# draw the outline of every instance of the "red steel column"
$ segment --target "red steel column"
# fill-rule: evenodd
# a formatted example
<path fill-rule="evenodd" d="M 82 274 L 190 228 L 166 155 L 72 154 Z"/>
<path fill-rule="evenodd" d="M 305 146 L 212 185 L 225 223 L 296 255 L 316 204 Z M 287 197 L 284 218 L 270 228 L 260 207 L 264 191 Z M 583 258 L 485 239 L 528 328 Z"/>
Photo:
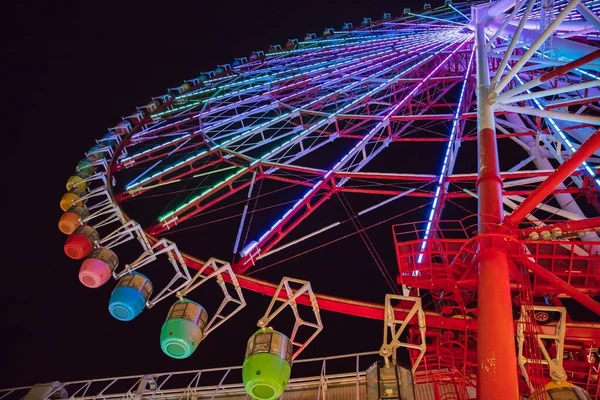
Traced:
<path fill-rule="evenodd" d="M 504 241 L 495 242 L 483 238 L 477 260 L 479 273 L 478 288 L 478 318 L 477 357 L 478 365 L 477 398 L 489 400 L 519 400 L 519 394 L 514 327 L 510 289 L 509 266 Z M 478 201 L 479 229 L 480 234 L 492 233 L 503 219 L 502 191 L 502 182 L 500 177 L 493 110 L 487 100 L 490 88 L 489 68 L 487 55 L 485 51 L 485 30 L 487 6 L 474 7 L 476 22 L 478 141 L 478 179 L 477 183 Z"/>

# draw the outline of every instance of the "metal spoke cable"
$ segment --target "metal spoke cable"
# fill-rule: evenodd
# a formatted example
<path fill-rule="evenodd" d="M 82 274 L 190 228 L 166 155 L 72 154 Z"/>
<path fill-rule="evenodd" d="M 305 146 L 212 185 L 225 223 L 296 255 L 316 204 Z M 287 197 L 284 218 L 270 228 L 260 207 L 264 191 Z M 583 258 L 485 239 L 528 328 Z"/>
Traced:
<path fill-rule="evenodd" d="M 302 252 L 297 253 L 291 256 L 268 265 L 260 268 L 255 269 L 246 273 L 249 276 L 259 272 L 273 267 L 280 264 L 285 263 L 294 258 L 299 257 L 337 242 L 353 236 L 360 232 L 356 231 L 337 238 L 324 243 Z M 368 226 L 361 229 L 366 231 L 382 224 L 386 223 L 390 221 L 410 214 L 429 205 L 429 203 L 427 203 L 393 216 Z M 343 222 L 349 222 L 347 220 Z"/>
<path fill-rule="evenodd" d="M 396 294 L 400 293 L 393 279 L 376 249 L 374 245 L 365 231 L 356 214 L 352 210 L 351 206 L 343 193 L 338 192 L 337 195 L 343 207 L 360 236 L 381 273 L 391 290 Z"/>

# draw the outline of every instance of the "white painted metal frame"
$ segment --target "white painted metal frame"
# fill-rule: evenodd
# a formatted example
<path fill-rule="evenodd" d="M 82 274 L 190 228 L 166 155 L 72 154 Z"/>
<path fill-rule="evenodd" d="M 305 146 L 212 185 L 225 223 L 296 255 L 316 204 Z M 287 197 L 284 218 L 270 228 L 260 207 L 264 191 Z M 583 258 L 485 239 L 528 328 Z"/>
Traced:
<path fill-rule="evenodd" d="M 102 143 L 102 140 L 98 140 L 95 142 L 99 145 L 97 150 L 85 153 L 85 156 L 88 157 L 93 154 L 103 153 L 106 152 L 108 153 L 110 158 L 112 158 L 114 151 L 112 147 L 104 143 Z"/>
<path fill-rule="evenodd" d="M 215 258 L 211 258 L 205 263 L 191 279 L 185 287 L 176 293 L 176 296 L 181 299 L 189 295 L 189 293 L 209 281 L 214 279 L 222 290 L 224 298 L 221 303 L 217 311 L 209 321 L 204 330 L 204 337 L 205 337 L 246 306 L 246 302 L 236 276 L 233 271 L 229 263 Z M 228 290 L 224 276 L 228 277 L 233 287 L 237 297 L 233 297 Z M 236 308 L 223 316 L 222 312 L 229 303 L 237 304 Z"/>
<path fill-rule="evenodd" d="M 88 184 L 95 181 L 101 181 L 104 186 L 107 186 L 106 174 L 103 172 L 97 172 L 90 176 L 79 181 L 78 184 L 84 183 Z"/>
<path fill-rule="evenodd" d="M 47 400 L 66 390 L 69 399 L 86 400 L 101 399 L 106 400 L 129 399 L 133 400 L 137 398 L 161 400 L 176 399 L 215 398 L 218 394 L 236 395 L 245 396 L 245 391 L 242 383 L 226 383 L 227 377 L 234 371 L 241 371 L 242 366 L 228 366 L 216 368 L 170 372 L 159 372 L 142 375 L 136 375 L 93 379 L 68 382 L 53 382 L 50 389 L 41 400 Z M 326 374 L 325 379 L 329 387 L 337 385 L 354 385 L 356 389 L 356 400 L 365 400 L 360 398 L 360 389 L 365 383 L 365 372 L 359 368 L 360 363 L 365 364 L 365 360 L 372 362 L 376 359 L 377 351 L 295 360 L 296 364 L 321 364 L 321 371 L 327 372 L 326 365 L 329 360 L 348 360 L 350 365 L 354 359 L 356 367 L 344 373 Z M 305 389 L 321 390 L 322 381 L 321 376 L 303 376 L 290 379 L 285 393 Z M 0 400 L 23 399 L 35 385 L 4 389 L 0 389 Z M 220 384 L 202 385 L 202 378 L 208 376 L 214 378 L 218 373 Z"/>
<path fill-rule="evenodd" d="M 189 271 L 185 262 L 175 243 L 166 239 L 162 239 L 145 251 L 134 261 L 124 266 L 120 272 L 113 271 L 113 278 L 118 279 L 124 276 L 143 267 L 152 262 L 157 260 L 157 256 L 165 254 L 173 267 L 175 274 L 168 284 L 157 294 L 153 294 L 157 291 L 155 289 L 152 295 L 147 301 L 146 305 L 149 309 L 159 302 L 182 289 L 190 282 L 191 278 Z"/>
<path fill-rule="evenodd" d="M 426 331 L 425 314 L 422 308 L 422 302 L 420 297 L 414 297 L 390 294 L 386 294 L 385 298 L 384 309 L 383 343 L 380 349 L 379 354 L 384 358 L 386 366 L 389 366 L 390 356 L 393 361 L 396 361 L 397 349 L 401 347 L 409 349 L 415 349 L 421 352 L 413 364 L 412 369 L 413 374 L 417 369 L 426 351 Z M 421 344 L 417 345 L 412 343 L 404 342 L 400 341 L 400 337 L 404 332 L 406 328 L 416 315 L 421 339 Z M 394 308 L 392 304 L 392 300 L 403 302 L 414 303 L 404 319 L 400 320 L 396 318 Z"/>
<path fill-rule="evenodd" d="M 106 160 L 106 158 L 101 158 L 91 163 L 87 166 L 77 168 L 77 170 L 78 172 L 84 169 L 89 168 L 89 166 L 96 167 L 100 166 L 104 169 L 105 173 L 108 169 L 108 164 Z"/>
<path fill-rule="evenodd" d="M 544 311 L 552 313 L 559 313 L 560 317 L 552 333 L 535 333 L 536 343 L 545 359 L 541 362 L 549 366 L 550 379 L 558 381 L 565 380 L 567 376 L 563 367 L 564 344 L 566 325 L 566 309 L 562 307 L 543 306 L 533 305 L 533 307 L 522 306 L 521 311 L 521 316 L 517 325 L 518 356 L 517 360 L 522 374 L 526 381 L 532 391 L 534 389 L 530 380 L 526 368 L 526 364 L 540 361 L 527 358 L 524 354 L 525 340 L 525 332 L 526 326 L 534 324 L 533 314 L 537 311 Z M 556 358 L 552 358 L 549 354 L 543 341 L 545 339 L 553 340 L 556 346 L 557 352 Z"/>
<path fill-rule="evenodd" d="M 263 317 L 258 321 L 257 325 L 261 328 L 266 328 L 278 314 L 280 314 L 287 306 L 291 309 L 295 318 L 295 323 L 291 334 L 289 337 L 291 342 L 294 346 L 298 347 L 292 357 L 292 361 L 296 358 L 316 336 L 320 333 L 323 328 L 318 305 L 316 297 L 311 287 L 310 282 L 287 277 L 283 277 Z M 306 296 L 310 301 L 313 313 L 315 318 L 315 322 L 307 322 L 300 317 L 296 300 L 302 296 Z M 296 337 L 298 330 L 301 326 L 306 326 L 315 330 L 311 336 L 303 342 L 296 341 Z M 275 305 L 280 302 L 283 303 L 274 310 Z M 298 288 L 293 288 L 292 285 L 302 285 Z"/>
<path fill-rule="evenodd" d="M 520 35 L 530 15 L 534 1 L 530 2 L 526 10 L 519 15 L 521 21 L 508 42 L 508 48 L 495 48 L 490 51 L 504 51 L 505 53 L 492 83 L 493 91 L 489 98 L 495 111 L 508 111 L 506 117 L 509 121 L 498 120 L 497 127 L 504 132 L 509 133 L 501 124 L 517 132 L 528 131 L 523 124 L 514 125 L 515 118 L 521 119 L 531 127 L 532 141 L 524 137 L 512 139 L 531 155 L 513 168 L 520 169 L 529 161 L 533 161 L 538 169 L 553 167 L 547 158 L 554 158 L 560 163 L 578 147 L 577 143 L 566 138 L 554 120 L 570 121 L 571 125 L 582 123 L 594 125 L 600 124 L 600 119 L 591 113 L 585 115 L 579 114 L 585 109 L 584 105 L 576 112 L 561 112 L 559 107 L 553 107 L 569 100 L 595 96 L 600 81 L 592 74 L 586 73 L 580 69 L 570 72 L 563 78 L 559 78 L 556 85 L 541 80 L 542 71 L 537 77 L 529 74 L 529 80 L 523 78 L 531 71 L 542 68 L 548 68 L 550 64 L 525 67 L 526 62 L 539 61 L 543 63 L 554 62 L 557 66 L 567 64 L 565 60 L 536 59 L 535 55 L 539 53 L 537 49 L 545 43 L 545 38 L 553 34 L 559 25 L 575 7 L 581 12 L 578 0 L 571 0 L 544 31 L 543 36 L 538 37 L 531 46 Z M 570 194 L 555 195 L 562 209 L 541 205 L 539 209 L 570 219 L 580 219 L 586 217 Z M 543 134 L 537 131 L 536 124 L 531 121 L 532 118 L 544 118 L 551 133 Z M 526 50 L 524 57 L 516 57 L 512 51 L 519 47 Z M 574 175 L 571 179 L 578 187 L 583 187 L 583 178 Z M 499 31 L 508 24 L 502 24 L 492 37 L 505 39 Z M 504 199 L 504 203 L 512 207 L 516 205 L 513 201 L 519 198 Z M 533 107 L 517 107 L 515 103 L 526 101 Z M 578 74 L 582 77 L 592 77 L 589 81 L 573 79 Z M 597 235 L 587 235 L 585 240 L 598 240 Z M 528 219 L 535 223 L 542 223 L 531 214 Z M 510 82 L 515 83 L 509 90 L 501 91 Z M 544 96 L 554 96 L 550 102 L 543 100 Z M 583 167 L 589 172 L 591 159 Z M 517 61 L 512 67 L 508 66 L 508 60 Z M 504 21 L 513 20 L 514 13 Z M 540 89 L 536 92 L 530 91 L 535 87 Z M 581 252 L 585 254 L 585 250 L 577 248 Z M 506 183 L 504 187 L 509 187 L 510 183 Z M 551 104 L 553 110 L 548 109 Z"/>
<path fill-rule="evenodd" d="M 152 247 L 141 226 L 135 220 L 131 220 L 119 227 L 99 240 L 98 243 L 101 247 L 111 248 L 115 247 L 135 238 L 139 241 L 144 251 L 148 251 Z"/>
<path fill-rule="evenodd" d="M 81 221 L 97 228 L 108 225 L 112 223 L 118 222 L 124 224 L 126 221 L 121 210 L 119 206 L 111 203 L 96 208 L 95 211 Z"/>
<path fill-rule="evenodd" d="M 86 204 L 86 208 L 91 212 L 87 217 L 80 219 L 80 223 L 85 223 L 93 226 L 97 228 L 116 222 L 123 224 L 125 224 L 126 220 L 119 206 L 114 203 L 105 185 L 101 185 L 94 189 L 89 191 L 75 201 L 72 202 L 74 204 L 81 202 L 85 203 L 91 199 L 99 200 L 95 203 L 90 205 Z"/>
<path fill-rule="evenodd" d="M 551 36 L 559 25 L 576 6 L 579 2 L 579 0 L 571 0 L 567 5 L 556 17 L 552 22 L 539 36 L 525 53 L 517 62 L 511 70 L 505 75 L 502 78 L 497 84 L 491 87 L 490 98 L 493 98 L 494 94 L 497 95 L 508 85 L 513 78 L 543 44 L 549 36 Z M 520 40 L 520 35 L 515 35 L 511 42 Z M 508 57 L 512 54 L 507 52 L 505 57 Z"/>

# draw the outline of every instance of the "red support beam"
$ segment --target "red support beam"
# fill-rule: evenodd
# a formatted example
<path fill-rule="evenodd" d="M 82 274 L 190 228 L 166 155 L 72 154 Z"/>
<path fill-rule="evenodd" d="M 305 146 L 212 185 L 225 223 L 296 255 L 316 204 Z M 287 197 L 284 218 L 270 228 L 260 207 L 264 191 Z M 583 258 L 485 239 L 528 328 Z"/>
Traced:
<path fill-rule="evenodd" d="M 521 263 L 531 271 L 547 281 L 562 292 L 566 294 L 593 312 L 600 316 L 600 304 L 587 295 L 581 292 L 538 264 L 532 261 L 528 257 L 524 257 L 517 260 L 517 262 Z"/>
<path fill-rule="evenodd" d="M 570 71 L 593 61 L 600 58 L 600 49 L 599 49 L 584 56 L 578 59 L 558 67 L 552 71 L 545 74 L 540 77 L 540 82 L 545 82 L 557 77 L 565 74 Z"/>
<path fill-rule="evenodd" d="M 600 129 L 594 133 L 582 144 L 578 150 L 574 153 L 562 164 L 544 181 L 514 210 L 512 214 L 506 217 L 503 222 L 509 225 L 514 225 L 518 224 L 560 184 L 576 169 L 596 151 L 600 148 Z"/>

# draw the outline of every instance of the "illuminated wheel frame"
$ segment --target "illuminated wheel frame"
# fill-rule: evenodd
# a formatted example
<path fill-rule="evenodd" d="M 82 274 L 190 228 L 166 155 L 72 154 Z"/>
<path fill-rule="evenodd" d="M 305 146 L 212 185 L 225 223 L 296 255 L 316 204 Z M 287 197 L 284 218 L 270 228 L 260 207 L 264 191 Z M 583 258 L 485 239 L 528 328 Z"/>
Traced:
<path fill-rule="evenodd" d="M 84 180 L 105 168 L 91 184 L 107 189 L 109 203 L 119 205 L 115 222 L 127 223 L 128 202 L 170 196 L 169 208 L 143 229 L 149 245 L 180 229 L 189 229 L 190 221 L 241 197 L 242 210 L 231 263 L 242 288 L 272 296 L 278 285 L 243 274 L 281 251 L 293 251 L 295 246 L 376 210 L 410 210 L 399 215 L 412 220 L 421 241 L 417 263 L 427 259 L 431 239 L 443 236 L 443 212 L 451 203 L 465 211 L 461 216 L 476 214 L 477 173 L 460 171 L 461 147 L 475 144 L 477 138 L 476 69 L 475 32 L 470 20 L 471 3 L 447 4 L 415 14 L 406 8 L 399 19 L 386 14 L 376 23 L 366 17 L 357 29 L 346 23 L 342 30 L 326 29 L 321 38 L 308 34 L 303 41 L 291 40 L 283 47 L 274 45 L 266 52 L 258 52 L 195 78 L 142 106 L 111 130 L 87 156 L 95 170 L 87 164 L 77 167 Z M 588 140 L 597 137 L 600 64 L 584 40 L 597 40 L 598 33 L 585 13 L 598 14 L 600 5 L 577 6 L 565 1 L 556 1 L 557 18 L 546 21 L 534 1 L 512 11 L 501 1 L 495 18 L 487 22 L 488 66 L 492 77 L 489 101 L 503 145 L 523 155 L 519 162 L 499 172 L 504 184 L 504 206 L 517 210 L 529 195 Z M 600 186 L 600 152 L 595 148 L 561 184 L 546 194 L 556 199 L 528 215 L 540 221 L 555 220 L 587 220 L 584 198 L 598 211 L 597 193 Z M 248 235 L 263 181 L 272 183 L 274 193 L 291 188 L 305 188 L 294 201 L 269 207 L 284 207 L 258 234 Z M 405 145 L 429 146 L 437 156 L 434 174 L 429 165 L 402 166 L 408 171 L 394 172 L 372 168 L 386 153 L 399 158 Z M 320 309 L 383 320 L 383 305 L 318 294 Z M 372 197 L 367 206 L 340 221 L 314 220 L 314 213 L 330 204 L 334 195 Z M 469 319 L 443 317 L 437 312 L 427 313 L 427 327 L 464 330 Z M 535 42 L 540 33 L 518 21 L 540 20 L 549 39 Z M 182 253 L 186 266 L 197 269 L 204 265 L 201 260 Z M 105 164 L 91 156 L 108 146 Z M 311 231 L 296 235 L 298 226 L 311 225 Z M 70 187 L 82 188 L 77 176 L 70 178 Z M 585 231 L 584 240 L 598 240 L 597 234 Z M 77 196 L 69 194 L 74 206 L 79 205 Z M 197 180 L 209 181 L 205 186 L 196 185 Z M 335 153 L 333 160 L 320 156 Z M 178 196 L 188 190 L 183 201 Z"/>
<path fill-rule="evenodd" d="M 228 171 L 225 179 L 159 216 L 157 223 L 145 230 L 152 235 L 167 234 L 198 214 L 239 191 L 245 191 L 261 179 L 271 179 L 308 187 L 307 193 L 272 224 L 263 235 L 236 247 L 239 258 L 232 263 L 236 272 L 243 273 L 252 267 L 252 262 L 275 248 L 289 231 L 281 228 L 291 221 L 295 224 L 307 217 L 306 205 L 313 201 L 316 207 L 325 202 L 314 198 L 320 192 L 335 189 L 352 193 L 426 198 L 430 205 L 424 219 L 432 222 L 426 236 L 434 236 L 444 200 L 470 197 L 463 190 L 447 190 L 448 183 L 474 190 L 475 174 L 461 178 L 451 175 L 460 143 L 475 139 L 472 132 L 464 132 L 464 121 L 474 118 L 474 80 L 465 80 L 465 69 L 474 72 L 473 33 L 462 33 L 470 4 L 449 5 L 418 15 L 408 12 L 401 18 L 373 23 L 366 19 L 360 28 L 338 31 L 326 30 L 321 40 L 309 35 L 303 42 L 289 41 L 285 47 L 272 46 L 266 54 L 259 52 L 190 81 L 138 110 L 157 110 L 132 115 L 122 142 L 111 163 L 110 177 L 130 168 L 145 168 L 161 160 L 161 165 L 138 177 L 114 197 L 120 203 L 209 170 L 222 162 Z M 360 171 L 391 143 L 414 142 L 444 143 L 445 148 L 439 174 L 391 174 Z M 529 100 L 541 108 L 545 96 L 530 93 L 498 104 L 498 115 L 511 115 L 504 110 L 522 113 L 523 117 L 541 115 L 548 124 L 549 155 L 559 156 L 555 148 L 561 146 L 571 153 L 578 147 L 566 134 L 583 141 L 598 123 L 598 117 L 584 115 L 517 109 L 512 104 Z M 338 138 L 346 138 L 356 144 L 328 169 L 317 170 L 294 162 Z M 597 166 L 586 162 L 572 177 L 573 185 L 561 191 L 568 197 L 588 191 L 598 185 Z M 512 168 L 515 181 L 504 186 L 516 188 L 509 193 L 518 202 L 532 189 L 521 189 L 528 183 L 542 181 L 548 174 L 542 171 Z M 576 73 L 585 81 L 568 90 L 554 90 L 550 95 L 574 96 L 598 90 L 595 75 L 579 68 Z M 454 113 L 438 113 L 434 101 L 457 87 L 460 91 Z M 526 137 L 508 120 L 499 137 Z M 379 188 L 368 190 L 352 187 L 352 180 L 371 179 Z M 376 111 L 377 93 L 383 99 L 395 96 L 396 102 Z M 427 137 L 427 132 L 440 126 L 439 121 L 450 126 L 440 132 L 447 137 Z M 333 98 L 338 102 L 347 92 L 346 105 L 329 112 Z M 571 200 L 563 214 L 575 211 L 581 217 L 582 210 Z M 385 183 L 390 180 L 406 185 L 404 190 L 392 189 Z M 231 126 L 242 117 L 248 122 L 242 131 Z M 286 71 L 264 80 L 270 69 L 278 71 L 284 64 Z M 289 171 L 309 176 L 305 180 L 289 178 Z M 572 101 L 581 106 L 593 102 L 596 97 L 588 95 L 588 100 Z M 199 115 L 205 129 L 201 132 L 194 124 Z M 573 10 L 566 20 L 582 22 Z M 520 75 L 516 75 L 509 88 L 519 87 Z M 463 63 L 455 70 L 444 70 L 453 62 Z M 546 71 L 529 69 L 532 79 Z M 129 155 L 117 161 L 116 157 L 126 147 Z M 247 286 L 258 289 L 262 285 L 251 279 Z M 305 64 L 306 53 L 311 53 L 312 64 Z M 412 33 L 433 27 L 434 31 L 421 34 Z M 231 105 L 231 97 L 245 96 Z M 161 143 L 146 138 L 159 135 Z M 334 67 L 340 76 L 332 80 Z M 499 34 L 498 45 L 506 43 Z M 423 98 L 431 99 L 431 103 L 421 103 Z M 221 157 L 218 163 L 210 156 Z M 172 151 L 166 159 L 162 153 Z M 321 89 L 320 96 L 311 93 Z M 518 132 L 511 136 L 510 128 Z"/>

